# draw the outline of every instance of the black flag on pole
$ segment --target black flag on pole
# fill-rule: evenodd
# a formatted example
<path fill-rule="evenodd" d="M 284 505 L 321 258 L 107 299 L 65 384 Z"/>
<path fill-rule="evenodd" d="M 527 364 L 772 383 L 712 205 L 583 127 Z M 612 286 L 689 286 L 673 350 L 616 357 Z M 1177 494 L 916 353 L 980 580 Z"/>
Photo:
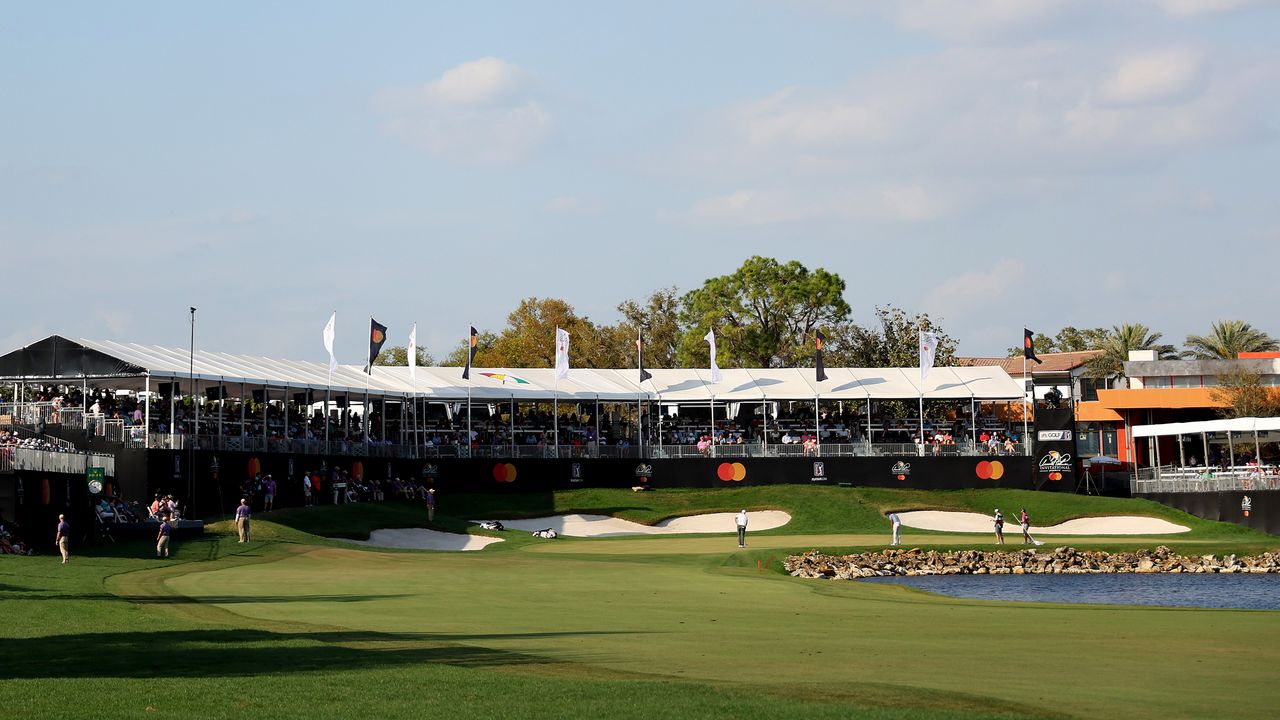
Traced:
<path fill-rule="evenodd" d="M 639 376 L 639 384 L 652 379 L 652 375 L 645 368 L 643 362 L 643 340 L 642 335 L 638 329 L 636 344 L 638 360 Z"/>
<path fill-rule="evenodd" d="M 371 369 L 382 347 L 386 340 L 386 335 L 387 327 L 380 324 L 371 317 L 370 322 L 370 340 L 368 360 L 365 370 L 367 374 L 371 374 Z"/>
<path fill-rule="evenodd" d="M 1042 364 L 1042 361 L 1035 354 L 1033 337 L 1034 333 L 1031 330 L 1024 328 L 1024 358 L 1033 361 L 1038 364 Z"/>
<path fill-rule="evenodd" d="M 825 335 L 819 330 L 815 330 L 815 358 L 816 382 L 822 382 L 827 380 L 824 364 L 824 353 Z"/>
<path fill-rule="evenodd" d="M 471 367 L 478 349 L 477 344 L 477 339 L 478 333 L 476 327 L 472 326 L 470 328 L 468 344 L 469 343 L 466 363 L 462 377 L 464 379 L 469 379 Z"/>

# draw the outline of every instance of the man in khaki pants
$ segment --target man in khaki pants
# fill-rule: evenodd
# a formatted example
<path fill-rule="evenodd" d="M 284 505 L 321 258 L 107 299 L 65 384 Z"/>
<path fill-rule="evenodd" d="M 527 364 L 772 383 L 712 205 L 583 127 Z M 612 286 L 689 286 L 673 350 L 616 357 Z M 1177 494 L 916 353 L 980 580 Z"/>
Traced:
<path fill-rule="evenodd" d="M 63 565 L 67 563 L 69 559 L 68 538 L 70 530 L 70 525 L 65 519 L 65 515 L 60 514 L 55 539 L 55 543 L 61 553 Z"/>
<path fill-rule="evenodd" d="M 250 523 L 251 509 L 247 503 L 247 499 L 242 498 L 240 506 L 236 510 L 235 521 L 238 533 L 240 543 L 248 542 L 250 538 Z"/>

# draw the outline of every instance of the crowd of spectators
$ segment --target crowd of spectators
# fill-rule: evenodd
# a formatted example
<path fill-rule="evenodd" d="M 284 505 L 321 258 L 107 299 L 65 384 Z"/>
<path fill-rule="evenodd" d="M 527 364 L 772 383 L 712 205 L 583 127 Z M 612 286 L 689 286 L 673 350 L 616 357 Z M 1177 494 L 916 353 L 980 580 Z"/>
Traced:
<path fill-rule="evenodd" d="M 0 448 L 17 448 L 55 452 L 75 452 L 65 444 L 60 444 L 42 437 L 21 437 L 17 431 L 8 431 L 0 430 Z"/>
<path fill-rule="evenodd" d="M 29 545 L 18 538 L 18 530 L 17 525 L 6 520 L 0 513 L 0 554 L 33 555 L 34 551 Z"/>

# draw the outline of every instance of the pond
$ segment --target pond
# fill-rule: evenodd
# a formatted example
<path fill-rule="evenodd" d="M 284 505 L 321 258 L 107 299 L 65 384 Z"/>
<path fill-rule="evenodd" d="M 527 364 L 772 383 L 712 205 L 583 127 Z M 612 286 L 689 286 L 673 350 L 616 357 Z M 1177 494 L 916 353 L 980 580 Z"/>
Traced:
<path fill-rule="evenodd" d="M 1130 574 L 1036 575 L 959 575 L 867 578 L 856 582 L 889 583 L 903 585 L 934 593 L 956 597 L 987 600 L 1196 607 L 1204 608 L 1280 610 L 1280 574 L 1251 575 L 1231 574 Z"/>

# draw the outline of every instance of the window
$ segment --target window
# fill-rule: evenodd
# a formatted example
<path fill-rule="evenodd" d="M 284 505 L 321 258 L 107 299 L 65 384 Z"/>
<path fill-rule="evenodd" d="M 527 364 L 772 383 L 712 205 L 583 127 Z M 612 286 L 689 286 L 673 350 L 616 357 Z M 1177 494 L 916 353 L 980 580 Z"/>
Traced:
<path fill-rule="evenodd" d="M 1145 388 L 1166 388 L 1170 387 L 1170 379 L 1166 376 L 1161 376 L 1157 377 L 1143 377 L 1143 383 Z"/>
<path fill-rule="evenodd" d="M 1201 387 L 1201 383 L 1200 376 L 1178 376 L 1171 379 L 1173 380 L 1172 387 L 1179 388 L 1196 388 Z"/>

